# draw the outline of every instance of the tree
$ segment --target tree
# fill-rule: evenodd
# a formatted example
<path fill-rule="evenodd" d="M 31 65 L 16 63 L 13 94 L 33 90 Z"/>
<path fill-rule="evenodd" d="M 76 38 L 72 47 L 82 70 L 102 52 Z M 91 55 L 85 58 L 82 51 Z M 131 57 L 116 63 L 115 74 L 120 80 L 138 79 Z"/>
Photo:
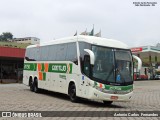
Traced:
<path fill-rule="evenodd" d="M 12 33 L 8 32 L 3 32 L 1 36 L 0 34 L 0 41 L 7 41 L 9 39 L 13 39 L 13 37 Z"/>

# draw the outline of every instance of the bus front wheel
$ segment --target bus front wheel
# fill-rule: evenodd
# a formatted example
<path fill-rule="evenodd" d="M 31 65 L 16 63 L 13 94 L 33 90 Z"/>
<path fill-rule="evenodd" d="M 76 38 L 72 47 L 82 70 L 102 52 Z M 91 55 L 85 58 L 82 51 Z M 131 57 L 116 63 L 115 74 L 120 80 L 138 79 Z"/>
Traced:
<path fill-rule="evenodd" d="M 78 98 L 76 95 L 76 88 L 75 84 L 71 84 L 69 87 L 69 96 L 71 101 L 73 102 L 77 102 Z"/>

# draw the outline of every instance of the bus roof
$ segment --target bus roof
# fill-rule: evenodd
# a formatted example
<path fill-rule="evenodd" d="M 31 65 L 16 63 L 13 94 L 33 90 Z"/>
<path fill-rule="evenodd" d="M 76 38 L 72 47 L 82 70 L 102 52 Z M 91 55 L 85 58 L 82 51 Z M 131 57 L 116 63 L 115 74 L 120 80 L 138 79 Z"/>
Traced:
<path fill-rule="evenodd" d="M 42 43 L 39 45 L 31 45 L 26 48 L 34 47 L 43 46 L 56 44 L 67 43 L 74 42 L 78 41 L 85 42 L 92 44 L 97 45 L 108 47 L 121 48 L 125 49 L 129 49 L 129 47 L 127 45 L 120 41 L 112 39 L 108 39 L 100 37 L 90 36 L 80 35 L 76 35 L 78 36 L 74 36 L 65 38 L 58 39 L 44 43 Z"/>

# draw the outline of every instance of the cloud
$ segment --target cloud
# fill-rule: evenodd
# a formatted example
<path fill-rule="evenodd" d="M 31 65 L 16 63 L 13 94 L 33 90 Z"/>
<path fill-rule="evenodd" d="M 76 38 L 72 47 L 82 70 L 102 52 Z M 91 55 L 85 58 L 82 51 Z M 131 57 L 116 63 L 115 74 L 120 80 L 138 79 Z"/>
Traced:
<path fill-rule="evenodd" d="M 133 1 L 123 0 L 119 1 L 115 0 L 100 0 L 102 1 L 96 0 L 86 0 L 88 1 L 82 0 L 80 1 L 70 0 L 24 0 L 7 0 L 1 1 L 0 8 L 0 33 L 7 31 L 14 33 L 14 37 L 20 37 L 33 36 L 38 37 L 44 41 L 51 40 L 55 38 L 59 38 L 63 37 L 72 36 L 76 30 L 80 33 L 84 31 L 87 27 L 87 31 L 91 31 L 93 24 L 95 25 L 95 31 L 97 32 L 101 29 L 103 37 L 115 39 L 119 40 L 126 43 L 130 46 L 139 46 L 147 44 L 156 44 L 159 39 L 160 42 L 160 33 L 159 35 L 160 27 L 159 23 L 160 19 L 159 9 L 160 10 L 159 3 L 154 7 L 138 7 L 134 6 Z"/>

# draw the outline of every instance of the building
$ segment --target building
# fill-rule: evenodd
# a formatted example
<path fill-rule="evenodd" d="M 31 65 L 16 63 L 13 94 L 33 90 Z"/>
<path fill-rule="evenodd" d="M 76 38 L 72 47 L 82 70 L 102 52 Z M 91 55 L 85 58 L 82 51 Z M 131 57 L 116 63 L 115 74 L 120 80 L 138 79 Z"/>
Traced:
<path fill-rule="evenodd" d="M 23 66 L 25 53 L 25 49 L 28 45 L 33 44 L 38 44 L 40 43 L 40 39 L 35 37 L 26 37 L 24 38 L 14 38 L 14 39 L 3 42 L 0 42 L 0 82 L 1 82 L 5 83 L 3 82 L 10 81 L 11 79 L 11 83 L 14 79 L 14 83 L 16 81 L 22 80 L 23 74 Z"/>
<path fill-rule="evenodd" d="M 5 80 L 14 80 L 19 81 L 17 80 L 22 80 L 23 67 L 23 63 L 25 54 L 25 49 L 19 48 L 15 48 L 0 46 L 0 80 L 1 82 L 5 82 Z"/>
<path fill-rule="evenodd" d="M 35 44 L 39 44 L 40 43 L 40 39 L 35 37 L 27 37 L 23 38 L 15 38 L 11 40 L 8 40 L 12 42 L 23 43 Z"/>
<path fill-rule="evenodd" d="M 154 79 L 155 73 L 156 75 L 159 70 L 160 72 L 160 47 L 158 43 L 157 46 L 143 46 L 139 47 L 131 48 L 132 53 L 137 56 L 141 58 L 142 62 L 142 67 L 141 71 L 137 71 L 137 70 L 135 66 L 134 72 L 140 73 L 138 74 L 142 76 L 147 76 L 146 78 L 150 79 Z M 136 66 L 136 64 L 134 65 Z"/>

